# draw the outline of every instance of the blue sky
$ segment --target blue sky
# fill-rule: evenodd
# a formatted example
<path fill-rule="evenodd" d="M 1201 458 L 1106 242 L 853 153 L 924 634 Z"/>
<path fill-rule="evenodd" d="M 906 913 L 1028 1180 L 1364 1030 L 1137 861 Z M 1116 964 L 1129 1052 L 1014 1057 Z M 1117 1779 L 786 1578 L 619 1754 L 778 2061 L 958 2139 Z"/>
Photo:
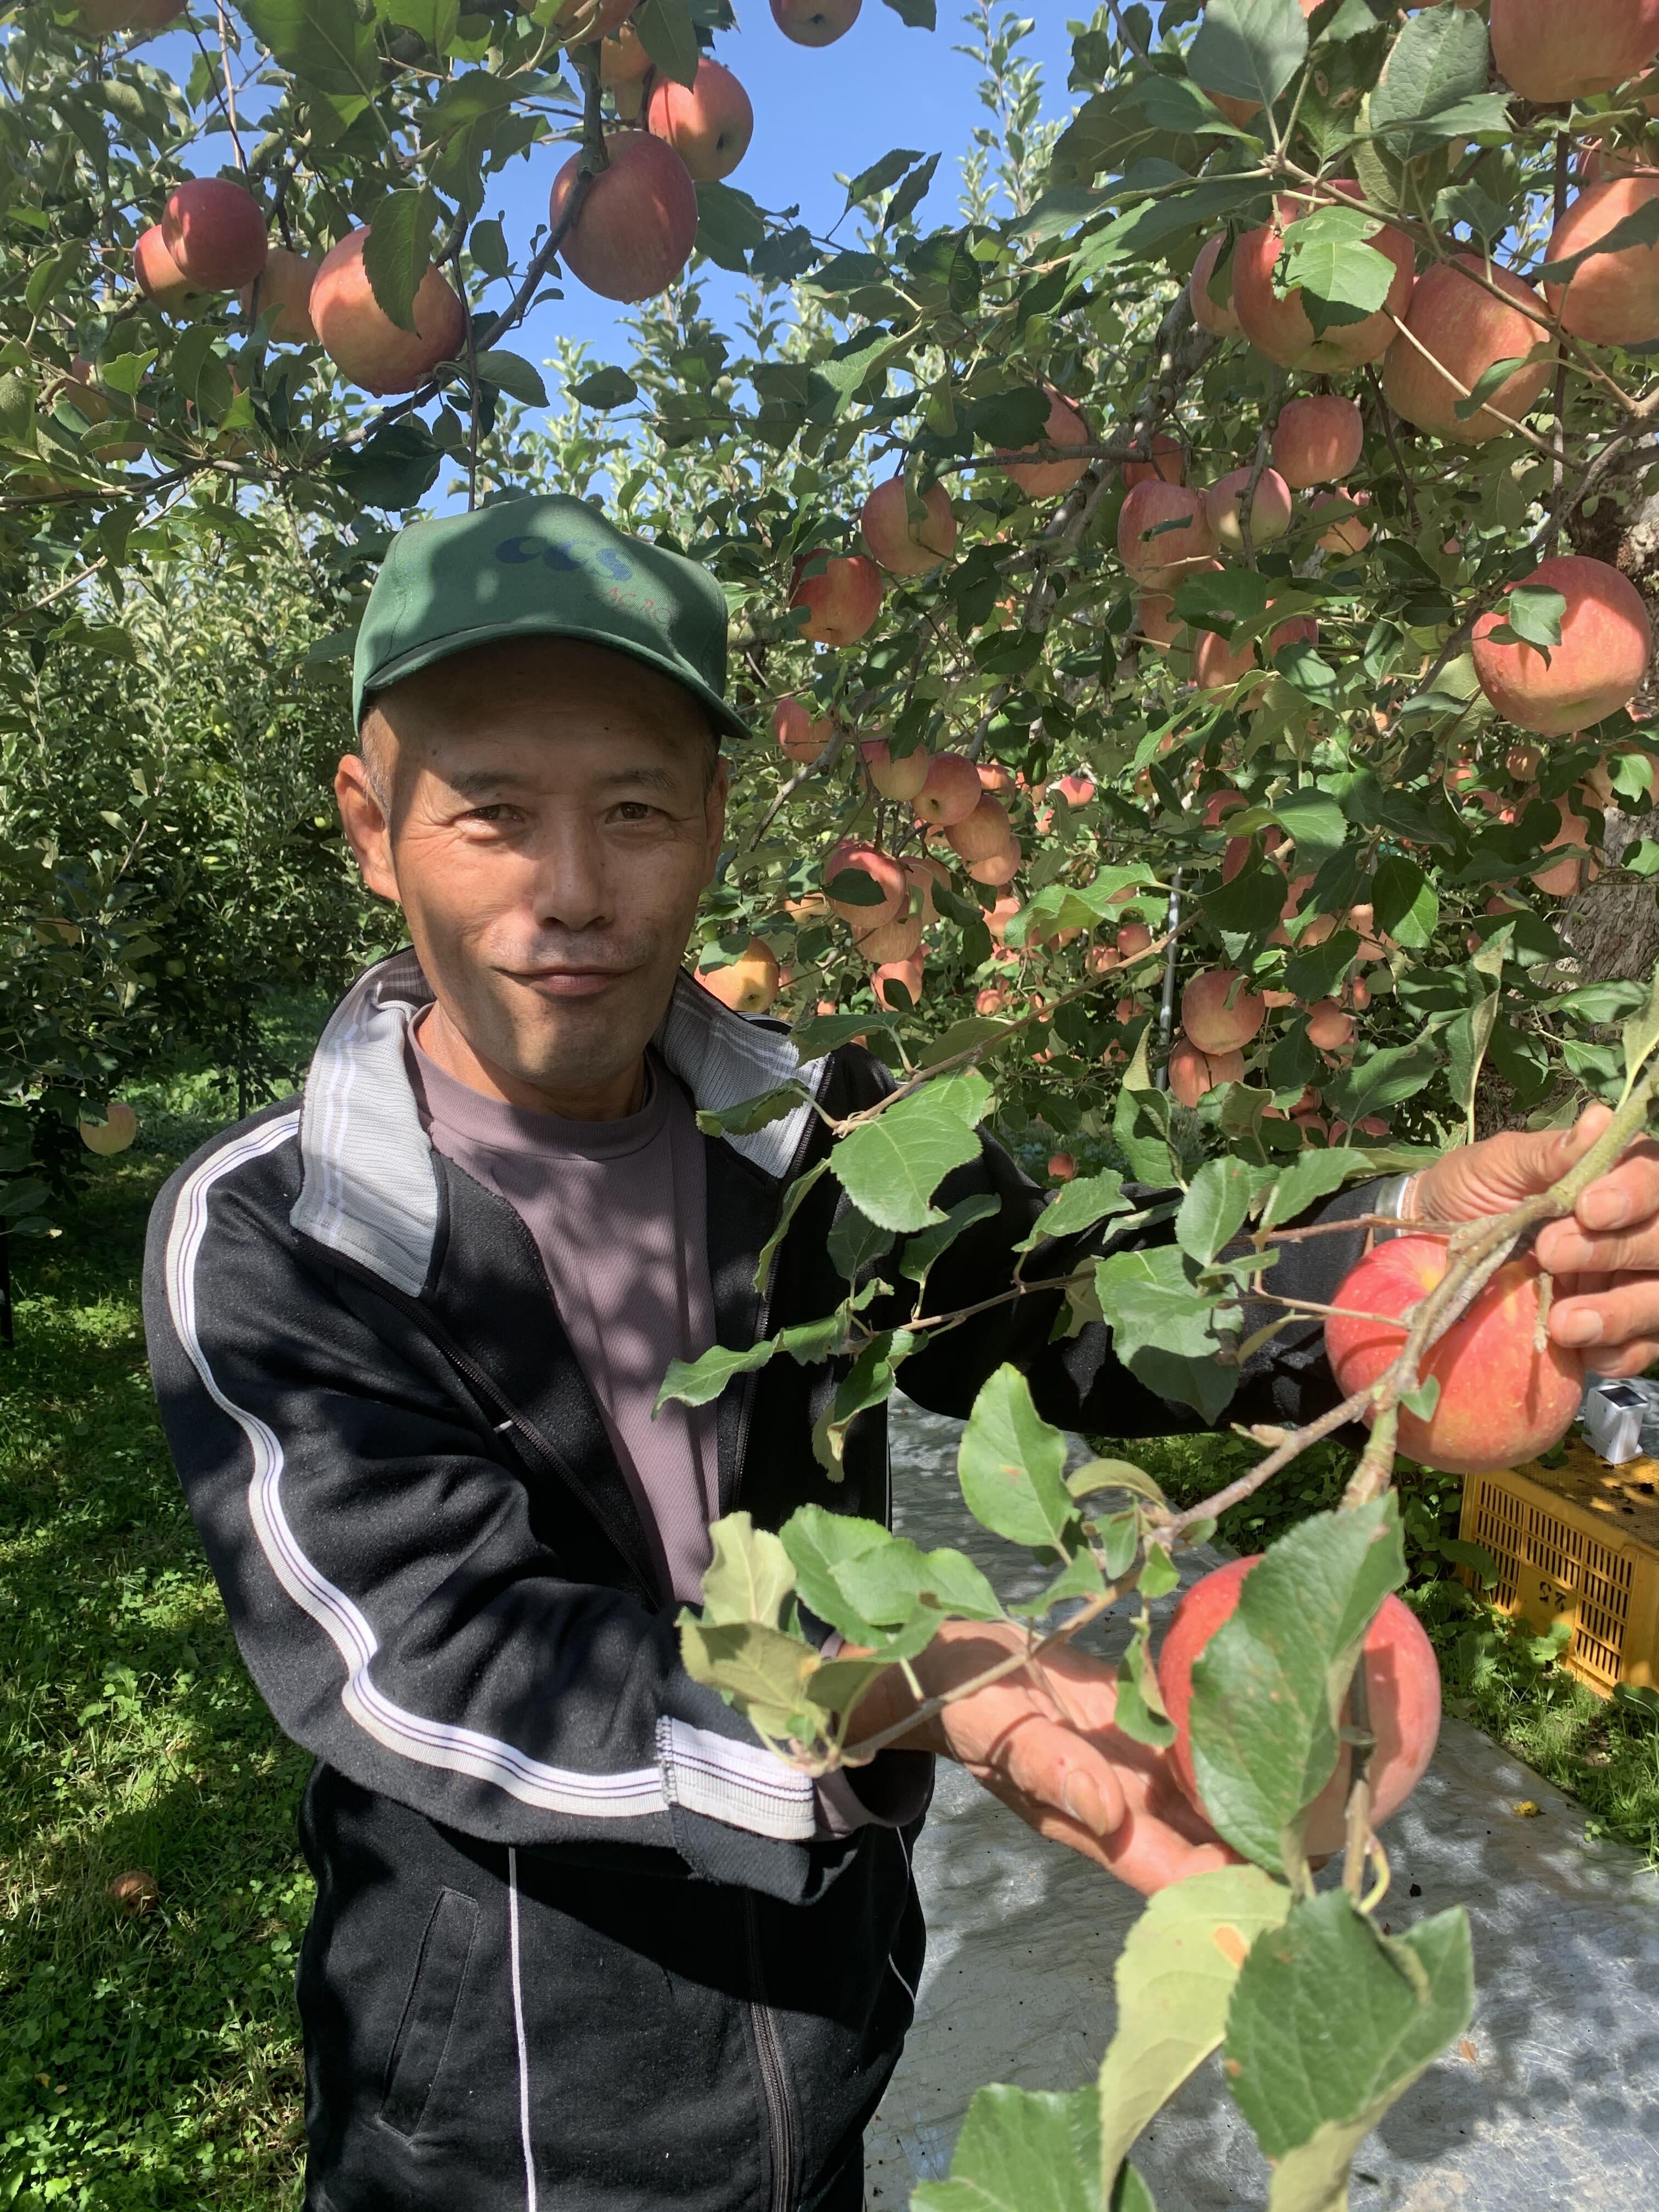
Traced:
<path fill-rule="evenodd" d="M 988 119 L 978 101 L 976 66 L 952 49 L 966 33 L 959 0 L 940 0 L 939 30 L 932 33 L 909 28 L 880 0 L 865 0 L 860 19 L 839 41 L 824 49 L 806 49 L 788 41 L 775 25 L 766 0 L 738 0 L 739 30 L 720 36 L 714 51 L 744 82 L 757 113 L 756 134 L 745 160 L 731 179 L 766 208 L 781 210 L 799 203 L 802 219 L 816 230 L 828 229 L 845 204 L 835 175 L 854 176 L 896 146 L 945 155 L 919 217 L 927 228 L 955 220 L 959 193 L 959 161 L 977 125 Z M 627 362 L 630 349 L 620 309 L 570 280 L 564 300 L 543 306 L 508 344 L 539 363 L 560 337 L 586 341 L 596 360 Z M 494 179 L 486 213 L 503 213 L 511 248 L 519 261 L 534 225 L 545 220 L 548 189 L 562 157 L 552 148 L 540 148 Z M 1066 113 L 1070 46 L 1066 7 L 1040 0 L 1032 8 L 994 12 L 1030 15 L 1035 25 L 1028 51 L 1043 66 L 1045 114 Z M 155 40 L 149 57 L 183 82 L 195 54 L 191 41 L 180 33 Z M 739 289 L 738 281 L 704 264 L 705 293 L 718 320 L 726 319 Z M 229 161 L 228 141 L 217 134 L 204 141 L 201 167 L 210 170 Z"/>

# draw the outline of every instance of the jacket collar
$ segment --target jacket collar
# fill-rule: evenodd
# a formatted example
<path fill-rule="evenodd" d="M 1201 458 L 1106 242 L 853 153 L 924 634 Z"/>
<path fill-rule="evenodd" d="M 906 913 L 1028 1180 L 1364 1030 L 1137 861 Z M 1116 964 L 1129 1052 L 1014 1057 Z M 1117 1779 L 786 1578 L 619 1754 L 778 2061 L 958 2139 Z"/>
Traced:
<path fill-rule="evenodd" d="M 434 995 L 412 951 L 404 950 L 367 971 L 342 1000 L 319 1038 L 306 1082 L 300 1133 L 303 1181 L 289 1218 L 295 1229 L 362 1265 L 412 1297 L 419 1295 L 430 1279 L 441 1219 L 438 1176 L 407 1074 L 404 1049 L 410 1024 Z M 698 1110 L 724 1110 L 795 1079 L 816 1096 L 830 1063 L 801 1063 L 784 1024 L 735 1015 L 682 972 L 653 1042 L 671 1071 L 686 1085 Z M 750 1136 L 726 1136 L 724 1144 L 776 1182 L 788 1176 L 808 1133 L 814 1109 L 805 1103 Z"/>

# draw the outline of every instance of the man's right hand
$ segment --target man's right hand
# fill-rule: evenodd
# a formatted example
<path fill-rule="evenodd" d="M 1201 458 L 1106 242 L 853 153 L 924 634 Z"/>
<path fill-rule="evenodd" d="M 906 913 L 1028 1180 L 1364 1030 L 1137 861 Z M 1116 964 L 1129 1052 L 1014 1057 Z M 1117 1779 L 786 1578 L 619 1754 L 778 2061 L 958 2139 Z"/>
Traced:
<path fill-rule="evenodd" d="M 954 1759 L 1041 1834 L 1070 1846 L 1144 1893 L 1235 1861 L 1235 1856 L 1192 1806 L 1181 1788 L 1169 1755 L 1132 1740 L 1115 1727 L 1116 1669 L 1066 1645 L 1056 1645 L 1042 1658 L 953 1701 L 898 1741 Z M 914 1665 L 929 1698 L 982 1674 L 1022 1645 L 1020 1632 L 1000 1624 L 947 1623 Z M 855 1741 L 869 1737 L 904 1717 L 917 1705 L 897 1668 L 872 1687 L 854 1720 Z"/>

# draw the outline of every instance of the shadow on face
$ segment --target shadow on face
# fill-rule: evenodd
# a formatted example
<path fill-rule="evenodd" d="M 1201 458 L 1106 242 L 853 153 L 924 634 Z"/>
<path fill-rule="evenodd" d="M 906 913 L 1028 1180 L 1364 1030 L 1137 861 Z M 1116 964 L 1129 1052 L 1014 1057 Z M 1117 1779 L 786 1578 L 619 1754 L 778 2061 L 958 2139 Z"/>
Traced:
<path fill-rule="evenodd" d="M 532 1109 L 581 1115 L 621 1111 L 645 1046 L 665 1012 L 723 834 L 726 776 L 703 707 L 676 682 L 624 654 L 586 642 L 537 638 L 477 647 L 388 687 L 365 714 L 361 752 L 342 760 L 336 787 L 345 828 L 370 889 L 400 905 L 439 1007 L 432 1024 L 453 1045 L 441 1054 L 465 1080 Z"/>

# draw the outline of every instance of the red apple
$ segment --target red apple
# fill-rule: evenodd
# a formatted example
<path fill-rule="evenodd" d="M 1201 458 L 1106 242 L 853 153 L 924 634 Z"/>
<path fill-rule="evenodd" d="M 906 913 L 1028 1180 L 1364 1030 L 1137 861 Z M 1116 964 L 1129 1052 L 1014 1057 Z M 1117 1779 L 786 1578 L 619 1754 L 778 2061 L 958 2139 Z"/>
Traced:
<path fill-rule="evenodd" d="M 957 533 L 957 522 L 945 487 L 935 483 L 921 495 L 927 516 L 920 525 L 911 522 L 902 477 L 894 477 L 875 489 L 866 501 L 860 518 L 860 532 L 871 556 L 890 573 L 906 577 L 928 574 L 953 551 Z"/>
<path fill-rule="evenodd" d="M 579 214 L 558 251 L 565 266 L 580 283 L 601 296 L 629 303 L 653 297 L 676 281 L 691 256 L 698 223 L 696 187 L 684 162 L 672 146 L 645 131 L 623 130 L 606 139 L 609 166 L 594 177 Z M 580 172 L 580 154 L 573 155 L 555 177 L 550 198 L 550 223 L 557 228 Z"/>
<path fill-rule="evenodd" d="M 951 872 L 943 861 L 933 855 L 926 854 L 905 859 L 902 864 L 908 884 L 915 895 L 920 917 L 924 926 L 936 922 L 939 918 L 933 897 L 935 889 L 951 887 Z"/>
<path fill-rule="evenodd" d="M 265 264 L 268 249 L 264 212 L 243 185 L 222 178 L 197 178 L 174 187 L 162 210 L 161 228 L 167 252 L 182 276 L 191 284 L 208 291 L 233 291 L 253 282 Z"/>
<path fill-rule="evenodd" d="M 1356 555 L 1364 550 L 1373 534 L 1370 526 L 1361 520 L 1357 511 L 1370 505 L 1370 494 L 1364 490 L 1350 492 L 1340 487 L 1311 503 L 1311 520 L 1325 526 L 1316 541 L 1321 549 L 1334 556 Z"/>
<path fill-rule="evenodd" d="M 846 841 L 834 848 L 823 866 L 822 879 L 830 909 L 856 930 L 866 930 L 896 919 L 908 909 L 909 888 L 903 869 L 896 860 L 866 844 Z M 882 894 L 879 903 L 857 903 L 836 896 L 836 889 L 843 874 L 863 875 Z"/>
<path fill-rule="evenodd" d="M 651 94 L 647 113 L 648 131 L 676 149 L 694 181 L 714 182 L 727 177 L 742 161 L 751 139 L 755 118 L 750 99 L 738 78 L 722 64 L 705 56 L 698 60 L 694 84 L 690 88 L 669 78 L 659 79 Z"/>
<path fill-rule="evenodd" d="M 1396 1595 L 1386 1596 L 1365 1637 L 1364 1651 L 1369 1722 L 1376 1743 L 1367 1766 L 1372 1825 L 1380 1825 L 1399 1809 L 1422 1778 L 1437 1745 L 1441 1711 L 1441 1683 L 1434 1650 L 1416 1617 Z M 1182 1785 L 1200 1811 L 1204 1809 L 1192 1758 L 1190 1715 L 1193 1668 L 1200 1655 L 1237 1607 L 1243 1583 L 1260 1560 L 1257 1555 L 1229 1562 L 1194 1583 L 1181 1599 L 1157 1660 L 1159 1687 L 1178 1738 L 1171 1753 Z M 1325 1857 L 1343 1848 L 1346 1806 L 1352 1766 L 1352 1748 L 1343 1745 L 1335 1771 L 1310 1812 L 1304 1833 L 1305 1849 L 1311 1857 Z"/>
<path fill-rule="evenodd" d="M 1594 254 L 1579 266 L 1565 285 L 1547 282 L 1544 295 L 1565 331 L 1592 343 L 1633 345 L 1659 337 L 1659 246 L 1635 244 Z M 1659 175 L 1644 173 L 1609 179 L 1579 192 L 1555 228 L 1546 257 L 1551 263 L 1564 259 L 1589 247 L 1659 197 Z"/>
<path fill-rule="evenodd" d="M 455 357 L 464 349 L 466 316 L 459 295 L 438 268 L 428 268 L 416 292 L 413 307 L 416 331 L 402 330 L 375 301 L 363 263 L 363 250 L 370 231 L 366 226 L 352 232 L 329 252 L 319 268 L 308 300 L 312 320 L 325 352 L 349 380 L 374 396 L 410 392 L 420 386 L 441 362 Z"/>
<path fill-rule="evenodd" d="M 734 1012 L 747 1014 L 765 1012 L 775 1000 L 780 987 L 780 973 L 776 959 L 763 940 L 754 937 L 738 960 L 712 969 L 698 971 L 697 981 L 714 997 Z"/>
<path fill-rule="evenodd" d="M 795 634 L 812 643 L 842 647 L 852 645 L 866 635 L 879 614 L 883 593 L 882 576 L 873 562 L 863 556 L 829 556 L 818 574 L 808 575 L 802 572 L 811 555 L 797 562 L 790 607 L 805 607 L 809 617 Z"/>
<path fill-rule="evenodd" d="M 1126 488 L 1132 489 L 1136 483 L 1158 478 L 1177 485 L 1184 481 L 1185 452 L 1178 441 L 1161 432 L 1152 439 L 1152 459 L 1127 459 L 1121 465 L 1121 477 Z"/>
<path fill-rule="evenodd" d="M 653 64 L 649 52 L 632 24 L 624 21 L 605 34 L 600 44 L 599 74 L 602 83 L 622 88 L 640 83 L 653 70 Z M 637 116 L 639 95 L 635 94 L 625 106 L 619 101 L 619 111 Z"/>
<path fill-rule="evenodd" d="M 1243 514 L 1254 469 L 1247 466 L 1230 471 L 1212 483 L 1204 494 L 1206 514 L 1217 543 L 1231 552 L 1243 551 Z M 1276 470 L 1266 469 L 1261 475 L 1249 510 L 1252 546 L 1255 548 L 1274 541 L 1284 535 L 1291 522 L 1291 505 L 1287 483 Z"/>
<path fill-rule="evenodd" d="M 1310 1042 L 1322 1052 L 1339 1052 L 1352 1043 L 1355 1033 L 1355 1024 L 1352 1014 L 1345 1011 L 1336 1000 L 1324 997 L 1310 1006 L 1306 1033 Z"/>
<path fill-rule="evenodd" d="M 892 920 L 852 925 L 854 950 L 873 967 L 917 958 L 921 948 L 923 922 L 920 913 L 913 915 L 902 914 Z"/>
<path fill-rule="evenodd" d="M 773 726 L 777 742 L 787 757 L 799 765 L 809 765 L 819 759 L 836 733 L 833 716 L 814 719 L 804 703 L 794 697 L 782 697 L 774 704 Z"/>
<path fill-rule="evenodd" d="M 135 1140 L 138 1126 L 136 1112 L 125 1101 L 112 1100 L 104 1107 L 102 1121 L 83 1115 L 78 1121 L 79 1133 L 85 1146 L 98 1156 L 112 1157 L 128 1149 Z"/>
<path fill-rule="evenodd" d="M 960 753 L 944 751 L 930 757 L 926 780 L 915 799 L 915 811 L 919 820 L 947 830 L 968 819 L 979 805 L 984 795 L 974 763 Z"/>
<path fill-rule="evenodd" d="M 1492 59 L 1504 79 L 1522 99 L 1553 106 L 1611 89 L 1634 76 L 1659 48 L 1659 0 L 1491 0 L 1490 30 Z"/>
<path fill-rule="evenodd" d="M 769 0 L 775 25 L 793 42 L 809 47 L 823 47 L 839 40 L 855 22 L 860 11 L 861 0 Z"/>
<path fill-rule="evenodd" d="M 971 881 L 994 888 L 1000 888 L 1012 881 L 1023 865 L 1023 851 L 1018 841 L 1011 838 L 1006 847 L 964 864 L 964 871 Z"/>
<path fill-rule="evenodd" d="M 1117 531 L 1118 550 L 1127 569 L 1139 586 L 1157 591 L 1170 591 L 1183 572 L 1212 559 L 1216 544 L 1201 494 L 1156 478 L 1138 484 L 1127 494 L 1120 510 Z"/>
<path fill-rule="evenodd" d="M 905 755 L 894 757 L 886 739 L 872 739 L 862 742 L 860 750 L 869 781 L 882 797 L 899 802 L 915 799 L 927 781 L 931 757 L 924 746 L 917 746 Z"/>
<path fill-rule="evenodd" d="M 166 313 L 177 314 L 188 313 L 201 302 L 204 295 L 183 275 L 167 247 L 161 228 L 158 223 L 140 233 L 131 251 L 135 278 L 145 295 Z"/>
<path fill-rule="evenodd" d="M 1028 447 L 1012 452 L 999 448 L 996 456 L 1005 472 L 1030 499 L 1046 498 L 1071 490 L 1090 465 L 1085 459 L 1022 461 L 1018 453 L 1036 450 Z M 1091 442 L 1092 434 L 1090 424 L 1079 409 L 1051 387 L 1046 387 L 1051 403 L 1043 433 L 1044 441 L 1054 446 L 1073 446 Z"/>
<path fill-rule="evenodd" d="M 1070 807 L 1077 808 L 1090 805 L 1096 796 L 1096 787 L 1091 778 L 1080 771 L 1073 771 L 1058 781 L 1054 787 L 1057 794 Z"/>
<path fill-rule="evenodd" d="M 1048 1173 L 1051 1180 L 1066 1183 L 1076 1177 L 1078 1170 L 1074 1157 L 1069 1152 L 1057 1151 L 1050 1156 L 1048 1164 Z"/>
<path fill-rule="evenodd" d="M 1184 625 L 1175 613 L 1173 599 L 1168 593 L 1158 592 L 1143 592 L 1138 595 L 1135 604 L 1135 635 L 1148 643 L 1162 649 L 1169 647 Z"/>
<path fill-rule="evenodd" d="M 1593 859 L 1582 860 L 1573 855 L 1534 872 L 1529 878 L 1536 888 L 1549 896 L 1572 896 L 1581 889 L 1586 869 L 1592 878 L 1599 872 Z M 1566 847 L 1587 851 L 1589 843 L 1589 823 L 1571 810 L 1565 799 L 1556 800 L 1559 827 L 1544 842 L 1544 851 Z"/>
<path fill-rule="evenodd" d="M 1395 317 L 1405 317 L 1412 295 L 1415 256 L 1412 241 L 1402 231 L 1378 223 L 1364 240 L 1394 263 L 1395 271 L 1383 307 L 1357 323 L 1334 325 L 1317 336 L 1304 307 L 1299 287 L 1281 297 L 1273 291 L 1273 274 L 1282 251 L 1284 228 L 1311 213 L 1316 203 L 1300 195 L 1279 200 L 1273 222 L 1245 234 L 1239 240 L 1234 256 L 1234 295 L 1237 314 L 1249 343 L 1270 360 L 1291 369 L 1344 372 L 1382 357 L 1397 336 Z M 1363 197 L 1357 183 L 1337 179 L 1322 189 L 1322 204 L 1330 204 L 1331 195 Z"/>
<path fill-rule="evenodd" d="M 1184 1036 L 1175 1043 L 1167 1065 L 1169 1089 L 1181 1104 L 1194 1109 L 1206 1093 L 1225 1084 L 1242 1080 L 1245 1072 L 1243 1055 L 1238 1051 L 1205 1054 Z"/>
<path fill-rule="evenodd" d="M 872 977 L 874 995 L 884 1011 L 904 1012 L 920 1003 L 923 991 L 924 964 L 920 956 L 905 960 L 883 963 L 876 968 Z"/>
<path fill-rule="evenodd" d="M 1475 625 L 1472 652 L 1481 687 L 1497 711 L 1522 728 L 1543 736 L 1570 735 L 1616 711 L 1634 698 L 1646 672 L 1654 642 L 1646 606 L 1634 586 L 1618 569 L 1585 556 L 1547 558 L 1524 581 L 1528 586 L 1558 591 L 1566 601 L 1559 644 L 1544 652 L 1528 644 L 1494 642 L 1490 634 L 1504 623 L 1503 609 L 1482 616 Z"/>
<path fill-rule="evenodd" d="M 1000 802 L 988 793 L 982 793 L 972 813 L 946 827 L 946 836 L 951 847 L 965 863 L 975 863 L 1007 851 L 1013 842 L 1013 834 L 1008 816 Z"/>
<path fill-rule="evenodd" d="M 1247 988 L 1236 970 L 1223 969 L 1203 971 L 1191 978 L 1182 991 L 1181 1012 L 1182 1029 L 1190 1042 L 1206 1056 L 1239 1050 L 1254 1040 L 1264 1024 L 1266 1010 L 1260 997 Z"/>
<path fill-rule="evenodd" d="M 1218 303 L 1211 295 L 1209 286 L 1225 240 L 1218 235 L 1206 241 L 1197 256 L 1189 282 L 1188 296 L 1193 318 L 1201 328 L 1218 337 L 1238 337 L 1243 334 L 1233 299 L 1230 263 L 1224 303 Z"/>
<path fill-rule="evenodd" d="M 1506 1261 L 1468 1309 L 1420 1358 L 1419 1378 L 1437 1380 L 1439 1396 L 1428 1419 L 1401 1407 L 1398 1431 L 1400 1451 L 1443 1472 L 1459 1474 L 1513 1468 L 1553 1447 L 1577 1413 L 1584 1383 L 1582 1358 L 1547 1340 L 1538 1350 L 1540 1271 L 1530 1255 Z M 1446 1244 L 1438 1237 L 1407 1235 L 1376 1245 L 1341 1283 L 1332 1303 L 1349 1311 L 1327 1318 L 1326 1352 L 1339 1389 L 1345 1398 L 1376 1382 L 1400 1355 L 1409 1313 L 1441 1279 L 1446 1267 Z"/>
<path fill-rule="evenodd" d="M 1454 441 L 1474 445 L 1504 434 L 1509 426 L 1493 409 L 1515 420 L 1522 420 L 1550 381 L 1552 365 L 1547 360 L 1513 371 L 1478 412 L 1460 421 L 1455 410 L 1490 368 L 1504 359 L 1521 359 L 1549 334 L 1540 319 L 1544 305 L 1533 288 L 1505 269 L 1468 253 L 1430 268 L 1416 284 L 1403 332 L 1387 353 L 1382 373 L 1384 395 L 1399 415 L 1422 428 Z M 1519 306 L 1509 307 L 1484 288 L 1485 276 Z"/>
<path fill-rule="evenodd" d="M 1273 461 L 1284 483 L 1292 490 L 1336 483 L 1358 465 L 1363 453 L 1364 428 L 1360 409 L 1355 402 L 1336 394 L 1316 394 L 1292 399 L 1281 409 L 1273 434 Z"/>
<path fill-rule="evenodd" d="M 272 341 L 302 344 L 317 343 L 317 332 L 312 319 L 309 302 L 319 265 L 306 257 L 283 247 L 270 248 L 262 271 L 240 294 L 241 307 L 252 321 L 275 309 L 270 331 Z"/>

